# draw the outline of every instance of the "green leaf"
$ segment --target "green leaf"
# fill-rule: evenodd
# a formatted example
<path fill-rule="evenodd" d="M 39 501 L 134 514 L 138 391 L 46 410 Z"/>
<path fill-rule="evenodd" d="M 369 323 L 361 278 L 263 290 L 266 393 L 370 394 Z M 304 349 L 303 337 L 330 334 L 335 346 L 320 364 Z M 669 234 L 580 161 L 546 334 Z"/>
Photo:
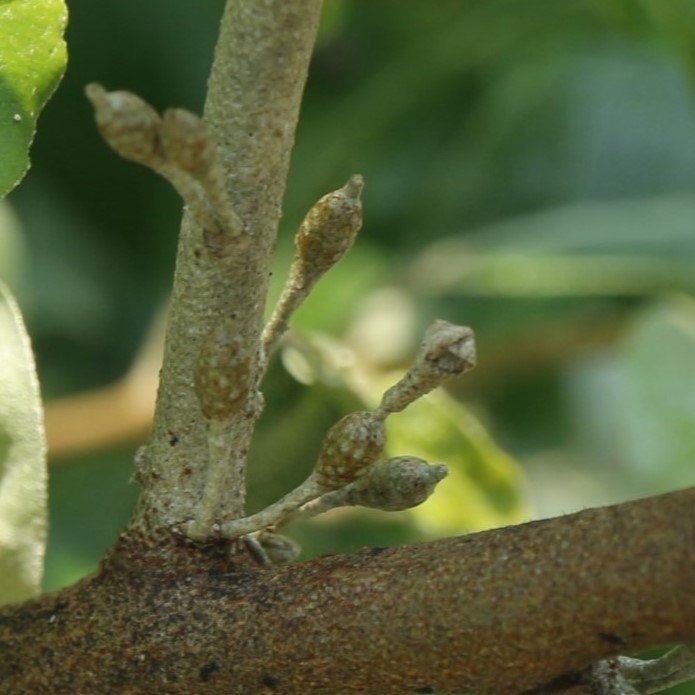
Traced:
<path fill-rule="evenodd" d="M 62 37 L 67 19 L 67 12 L 63 0 L 0 0 L 0 197 L 6 195 L 22 178 L 29 166 L 28 151 L 33 138 L 39 113 L 56 88 L 63 74 L 66 63 L 66 47 Z"/>
<path fill-rule="evenodd" d="M 0 200 L 0 279 L 6 283 L 16 295 L 21 296 L 21 286 L 25 265 L 25 245 L 19 220 L 10 204 L 7 200 Z"/>
<path fill-rule="evenodd" d="M 46 540 L 47 499 L 46 484 L 46 450 L 40 394 L 31 347 L 17 306 L 4 285 L 0 284 L 0 604 L 23 600 L 38 593 L 41 579 Z"/>
<path fill-rule="evenodd" d="M 428 532 L 436 535 L 465 532 L 519 522 L 529 517 L 529 512 L 522 499 L 524 477 L 516 461 L 498 447 L 480 423 L 466 408 L 442 391 L 438 390 L 415 402 L 402 412 L 388 419 L 388 455 L 393 456 L 406 454 L 420 457 L 433 464 L 444 463 L 449 469 L 449 476 L 437 486 L 435 493 L 423 504 L 409 511 L 418 525 Z"/>
<path fill-rule="evenodd" d="M 695 221 L 695 198 L 691 195 L 668 195 L 642 199 L 589 202 L 566 205 L 537 213 L 522 215 L 480 229 L 464 238 L 456 237 L 440 240 L 422 252 L 413 269 L 411 277 L 418 290 L 427 294 L 460 293 L 485 296 L 536 297 L 616 295 L 640 295 L 674 289 L 689 291 L 695 290 L 695 237 L 692 232 Z"/>
<path fill-rule="evenodd" d="M 618 426 L 615 431 L 626 452 L 626 462 L 635 476 L 650 490 L 662 491 L 694 483 L 693 462 L 695 458 L 695 327 L 695 300 L 682 296 L 668 299 L 650 307 L 639 315 L 632 326 L 624 346 L 623 379 L 617 416 Z"/>

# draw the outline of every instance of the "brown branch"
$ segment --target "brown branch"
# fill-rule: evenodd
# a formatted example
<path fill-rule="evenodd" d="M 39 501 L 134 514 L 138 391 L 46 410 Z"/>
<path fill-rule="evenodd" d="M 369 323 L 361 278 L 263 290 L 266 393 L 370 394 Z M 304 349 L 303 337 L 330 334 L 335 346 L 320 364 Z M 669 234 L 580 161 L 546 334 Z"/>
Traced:
<path fill-rule="evenodd" d="M 695 631 L 695 493 L 693 489 L 528 524 L 403 548 L 373 549 L 350 555 L 331 556 L 280 569 L 258 569 L 246 555 L 230 555 L 228 543 L 201 547 L 169 536 L 153 546 L 134 536 L 124 536 L 96 576 L 61 592 L 0 611 L 0 693 L 92 693 L 246 695 L 275 692 L 291 695 L 476 691 L 512 694 L 537 689 L 567 688 L 581 671 L 600 658 L 693 639 Z"/>

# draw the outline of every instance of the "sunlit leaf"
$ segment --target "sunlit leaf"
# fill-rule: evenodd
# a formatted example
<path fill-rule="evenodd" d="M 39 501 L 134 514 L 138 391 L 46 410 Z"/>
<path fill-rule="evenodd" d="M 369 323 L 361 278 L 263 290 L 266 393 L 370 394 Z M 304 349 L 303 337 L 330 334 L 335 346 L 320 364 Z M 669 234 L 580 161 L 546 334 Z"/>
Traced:
<path fill-rule="evenodd" d="M 29 166 L 28 151 L 33 138 L 39 113 L 56 88 L 64 71 L 66 62 L 66 51 L 63 35 L 67 18 L 66 8 L 63 0 L 3 0 L 0 4 L 0 198 L 8 193 L 22 178 Z"/>
<path fill-rule="evenodd" d="M 394 416 L 388 421 L 389 455 L 407 454 L 420 457 L 431 463 L 444 463 L 449 469 L 449 476 L 439 484 L 431 499 L 410 511 L 417 523 L 430 533 L 440 535 L 483 529 L 518 522 L 528 517 L 528 511 L 523 500 L 524 479 L 518 464 L 497 446 L 477 419 L 463 406 L 442 391 L 437 391 L 411 404 L 403 413 Z"/>
<path fill-rule="evenodd" d="M 39 389 L 31 348 L 18 308 L 5 287 L 0 284 L 0 604 L 22 600 L 38 593 L 41 578 L 46 538 L 46 454 Z"/>

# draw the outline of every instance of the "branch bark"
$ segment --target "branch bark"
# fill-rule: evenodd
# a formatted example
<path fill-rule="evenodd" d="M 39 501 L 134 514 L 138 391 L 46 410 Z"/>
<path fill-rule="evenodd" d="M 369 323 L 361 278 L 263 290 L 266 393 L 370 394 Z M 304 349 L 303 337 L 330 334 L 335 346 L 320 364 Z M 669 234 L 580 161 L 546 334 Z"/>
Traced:
<path fill-rule="evenodd" d="M 141 536 L 125 535 L 95 577 L 59 593 L 0 611 L 0 654 L 13 655 L 0 663 L 1 693 L 90 693 L 250 695 L 272 692 L 294 695 L 475 691 L 514 694 L 532 690 L 559 691 L 580 680 L 582 670 L 604 657 L 695 638 L 695 488 L 684 491 L 543 521 L 410 547 L 368 550 L 350 555 L 331 556 L 279 569 L 257 569 L 246 555 L 230 555 L 227 542 L 201 546 L 170 537 L 167 543 L 152 544 Z"/>

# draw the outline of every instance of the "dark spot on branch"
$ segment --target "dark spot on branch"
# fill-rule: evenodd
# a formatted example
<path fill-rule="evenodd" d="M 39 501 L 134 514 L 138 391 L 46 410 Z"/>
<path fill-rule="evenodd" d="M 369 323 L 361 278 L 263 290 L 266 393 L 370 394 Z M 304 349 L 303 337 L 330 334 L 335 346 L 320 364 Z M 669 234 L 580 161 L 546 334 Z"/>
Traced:
<path fill-rule="evenodd" d="M 228 235 L 217 229 L 213 230 L 209 229 L 204 229 L 203 234 L 204 243 L 208 251 L 215 256 L 222 256 L 229 246 L 230 239 Z M 199 258 L 200 252 L 195 258 Z"/>
<path fill-rule="evenodd" d="M 376 547 L 370 548 L 368 552 L 370 556 L 375 556 L 380 554 L 389 548 L 386 547 L 378 546 Z M 430 691 L 421 691 L 424 692 L 432 692 Z"/>
<path fill-rule="evenodd" d="M 219 665 L 214 661 L 212 661 L 202 666 L 199 672 L 199 680 L 202 682 L 208 682 L 212 680 L 220 669 Z"/>
<path fill-rule="evenodd" d="M 266 687 L 272 690 L 276 690 L 279 685 L 279 679 L 276 678 L 267 674 L 264 674 L 260 682 Z"/>
<path fill-rule="evenodd" d="M 175 445 L 179 442 L 179 438 L 178 435 L 174 432 L 168 431 L 169 437 L 169 442 L 170 446 L 177 446 Z"/>
<path fill-rule="evenodd" d="M 599 632 L 598 634 L 599 638 L 611 644 L 618 646 L 622 646 L 626 645 L 626 641 L 621 637 L 613 633 Z"/>

